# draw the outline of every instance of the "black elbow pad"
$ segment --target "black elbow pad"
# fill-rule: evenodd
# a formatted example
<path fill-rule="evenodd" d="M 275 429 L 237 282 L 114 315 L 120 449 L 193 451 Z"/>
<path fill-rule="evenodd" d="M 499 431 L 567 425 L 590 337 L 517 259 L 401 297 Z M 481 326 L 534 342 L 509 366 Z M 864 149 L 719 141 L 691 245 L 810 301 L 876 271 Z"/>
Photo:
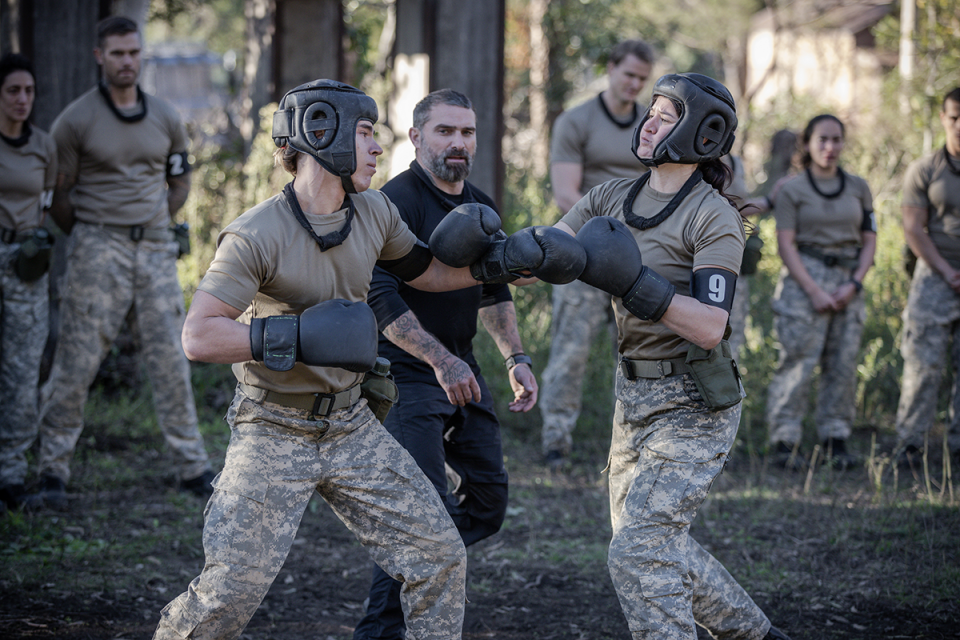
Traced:
<path fill-rule="evenodd" d="M 376 265 L 406 282 L 416 279 L 426 271 L 432 261 L 433 256 L 429 248 L 422 242 L 418 240 L 407 255 L 395 260 L 378 260 Z"/>

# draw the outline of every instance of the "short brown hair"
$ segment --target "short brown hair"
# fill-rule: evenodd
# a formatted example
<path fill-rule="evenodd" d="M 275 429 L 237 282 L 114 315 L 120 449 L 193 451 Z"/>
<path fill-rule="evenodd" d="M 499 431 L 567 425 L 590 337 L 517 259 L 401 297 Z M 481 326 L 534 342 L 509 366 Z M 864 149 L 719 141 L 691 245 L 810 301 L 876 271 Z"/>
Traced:
<path fill-rule="evenodd" d="M 111 16 L 100 21 L 97 25 L 97 47 L 102 50 L 107 37 L 117 35 L 125 35 L 129 33 L 139 33 L 139 29 L 136 23 L 130 18 L 123 16 Z"/>
<path fill-rule="evenodd" d="M 631 55 L 648 64 L 653 65 L 655 59 L 655 55 L 652 47 L 643 40 L 635 39 L 629 39 L 619 43 L 611 50 L 607 61 L 615 66 L 618 65 L 625 59 L 627 55 Z"/>

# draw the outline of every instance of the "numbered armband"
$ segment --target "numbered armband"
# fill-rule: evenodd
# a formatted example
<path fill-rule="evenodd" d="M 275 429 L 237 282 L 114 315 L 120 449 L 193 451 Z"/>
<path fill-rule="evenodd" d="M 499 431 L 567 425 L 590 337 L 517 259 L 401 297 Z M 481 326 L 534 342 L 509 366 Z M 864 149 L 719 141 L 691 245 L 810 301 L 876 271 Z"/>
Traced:
<path fill-rule="evenodd" d="M 694 271 L 691 276 L 691 296 L 704 304 L 721 308 L 729 313 L 731 311 L 737 278 L 737 274 L 726 269 L 708 267 Z"/>
<path fill-rule="evenodd" d="M 177 177 L 185 174 L 191 171 L 188 158 L 188 154 L 185 150 L 181 152 L 174 153 L 169 156 L 167 160 L 167 169 L 166 171 L 167 177 Z"/>

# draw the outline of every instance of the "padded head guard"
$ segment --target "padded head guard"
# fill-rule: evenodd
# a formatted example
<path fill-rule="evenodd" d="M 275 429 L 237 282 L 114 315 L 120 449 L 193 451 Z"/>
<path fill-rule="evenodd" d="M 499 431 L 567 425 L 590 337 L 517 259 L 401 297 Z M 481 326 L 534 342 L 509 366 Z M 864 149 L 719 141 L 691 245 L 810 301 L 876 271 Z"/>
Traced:
<path fill-rule="evenodd" d="M 340 177 L 346 193 L 356 193 L 351 178 L 357 167 L 355 130 L 358 120 L 368 120 L 375 124 L 378 118 L 377 105 L 373 99 L 354 87 L 334 80 L 321 79 L 295 87 L 282 98 L 273 119 L 272 134 L 275 143 L 279 148 L 288 145 L 297 150 L 312 156 L 329 172 Z"/>
<path fill-rule="evenodd" d="M 735 139 L 734 133 L 738 124 L 733 97 L 724 85 L 710 77 L 694 73 L 663 75 L 655 84 L 651 105 L 657 96 L 664 96 L 680 106 L 679 119 L 671 132 L 658 144 L 651 158 L 636 157 L 646 166 L 658 166 L 665 163 L 696 164 L 716 159 L 729 152 Z M 636 156 L 643 124 L 651 116 L 649 107 L 635 132 L 632 147 Z"/>

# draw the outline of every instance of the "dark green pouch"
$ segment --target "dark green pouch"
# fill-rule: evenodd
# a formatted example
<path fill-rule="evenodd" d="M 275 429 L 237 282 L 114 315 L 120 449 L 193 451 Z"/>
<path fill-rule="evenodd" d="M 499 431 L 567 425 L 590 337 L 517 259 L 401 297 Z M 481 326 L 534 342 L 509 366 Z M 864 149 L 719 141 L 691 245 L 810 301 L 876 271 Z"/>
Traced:
<path fill-rule="evenodd" d="M 689 348 L 686 361 L 698 390 L 709 408 L 713 410 L 725 409 L 736 405 L 745 397 L 737 364 L 732 356 L 730 346 L 727 340 L 722 340 L 718 346 L 708 351 L 693 344 Z"/>
<path fill-rule="evenodd" d="M 367 400 L 369 406 L 379 421 L 383 424 L 392 406 L 397 402 L 399 395 L 398 387 L 389 373 L 390 363 L 386 358 L 378 357 L 374 369 L 366 373 L 361 386 L 361 396 Z"/>
<path fill-rule="evenodd" d="M 183 222 L 175 225 L 171 228 L 174 234 L 174 238 L 178 245 L 178 258 L 191 253 L 190 229 L 188 223 Z"/>
<path fill-rule="evenodd" d="M 749 235 L 746 240 L 740 271 L 740 275 L 753 275 L 757 270 L 758 264 L 762 256 L 762 249 L 764 245 L 764 241 L 757 235 Z"/>
<path fill-rule="evenodd" d="M 14 271 L 21 281 L 31 283 L 39 279 L 49 270 L 53 244 L 53 237 L 46 228 L 39 227 L 27 238 L 22 242 L 17 252 L 14 264 Z"/>
<path fill-rule="evenodd" d="M 902 261 L 904 270 L 912 279 L 918 259 L 917 257 L 908 245 L 904 245 L 902 249 Z"/>

